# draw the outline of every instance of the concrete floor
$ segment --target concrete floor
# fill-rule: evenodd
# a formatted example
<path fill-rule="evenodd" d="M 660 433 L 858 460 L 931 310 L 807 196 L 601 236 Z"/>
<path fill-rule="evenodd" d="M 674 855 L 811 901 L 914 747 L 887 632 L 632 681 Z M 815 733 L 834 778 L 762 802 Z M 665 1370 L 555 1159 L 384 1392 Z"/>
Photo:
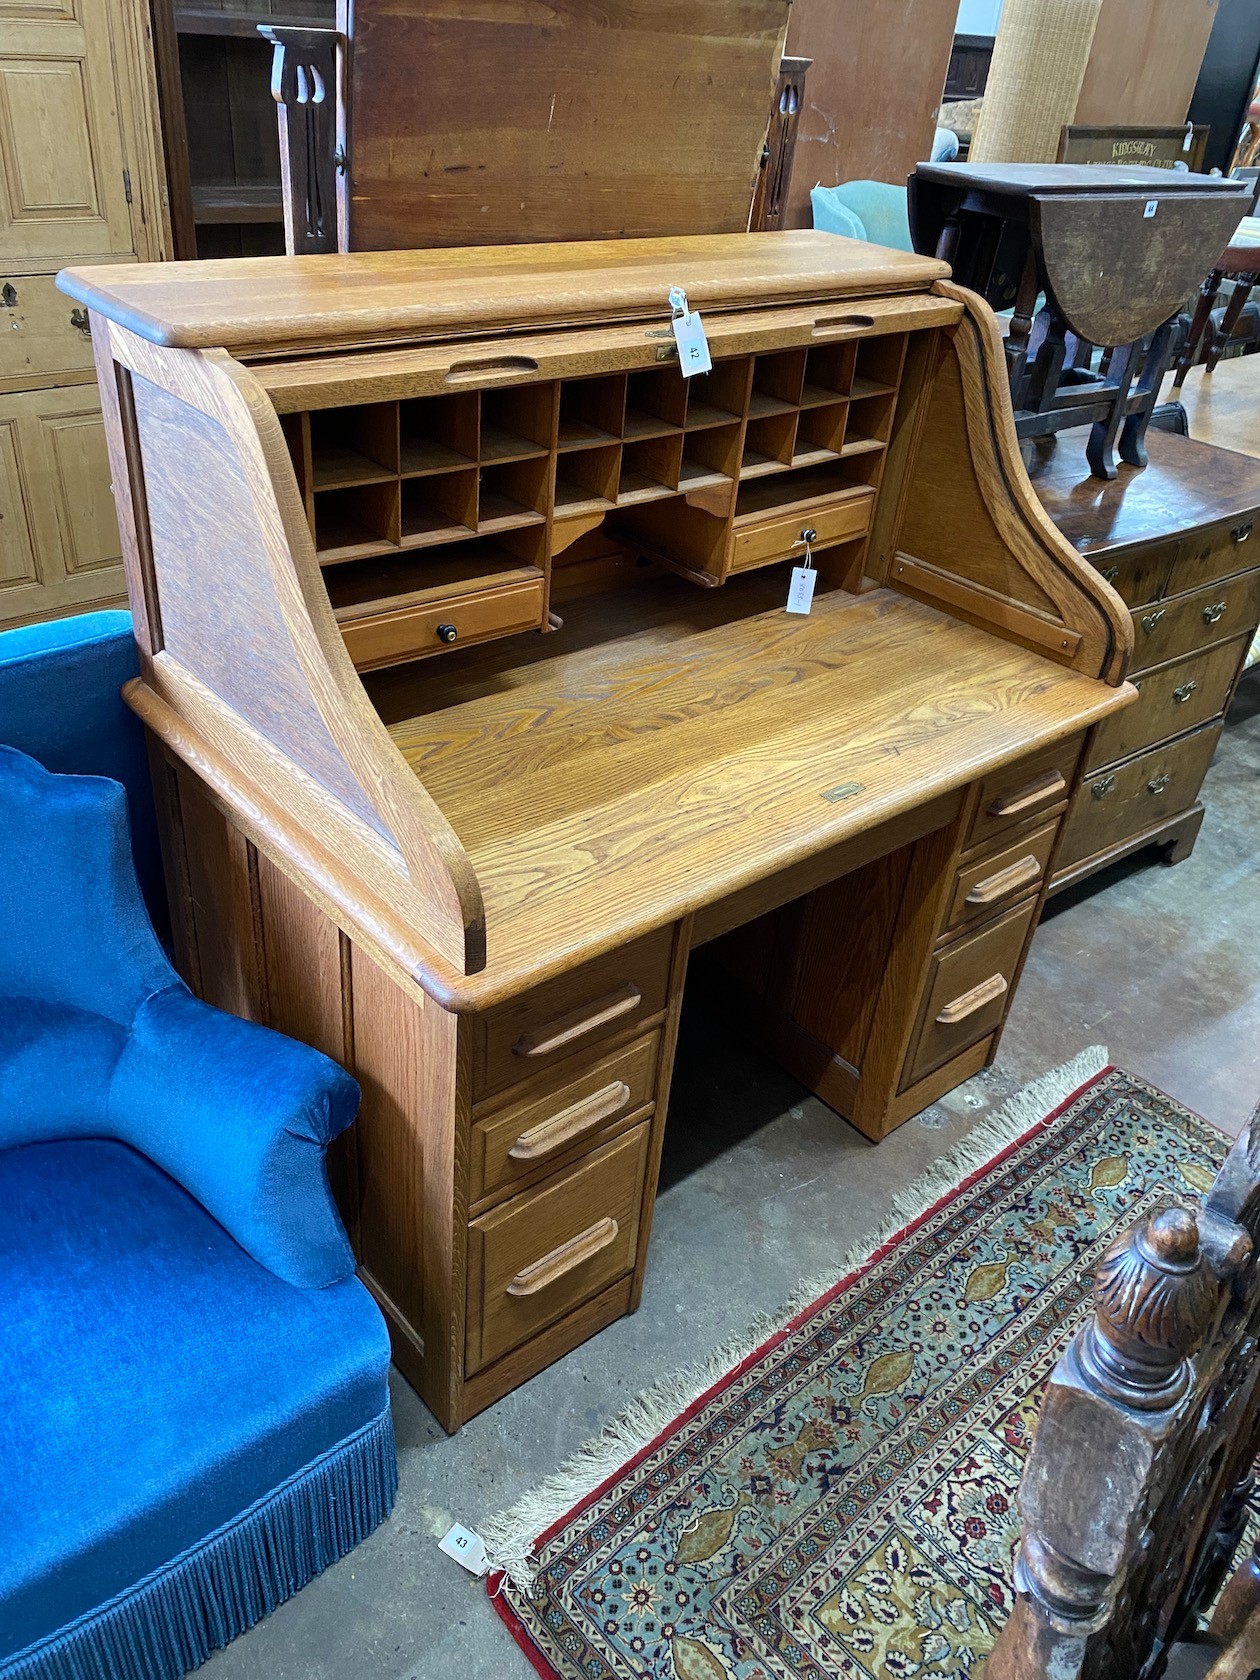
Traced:
<path fill-rule="evenodd" d="M 509 1680 L 532 1673 L 473 1580 L 438 1552 L 436 1542 L 456 1518 L 473 1526 L 540 1480 L 651 1381 L 689 1364 L 762 1312 L 780 1307 L 803 1278 L 838 1268 L 843 1253 L 884 1219 L 892 1199 L 1018 1087 L 1097 1041 L 1108 1044 L 1113 1058 L 1231 1131 L 1239 1130 L 1260 1092 L 1260 683 L 1260 672 L 1243 684 L 1206 788 L 1207 817 L 1193 857 L 1174 869 L 1146 857 L 1129 860 L 1054 901 L 1040 927 L 996 1065 L 874 1148 L 780 1070 L 693 1009 L 685 1022 L 673 1092 L 665 1167 L 642 1306 L 447 1439 L 404 1381 L 393 1390 L 402 1483 L 395 1513 L 364 1545 L 206 1666 L 207 1680 Z"/>

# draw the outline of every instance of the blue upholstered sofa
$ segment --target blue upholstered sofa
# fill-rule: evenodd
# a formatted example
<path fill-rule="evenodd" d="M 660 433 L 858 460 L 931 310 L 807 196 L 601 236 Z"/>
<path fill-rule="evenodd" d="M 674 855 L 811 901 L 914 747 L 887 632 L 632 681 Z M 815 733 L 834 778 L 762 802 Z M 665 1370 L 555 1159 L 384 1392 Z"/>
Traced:
<path fill-rule="evenodd" d="M 142 739 L 117 690 L 135 668 L 127 615 L 100 614 L 0 636 L 0 834 L 0 1680 L 165 1680 L 188 1671 L 362 1540 L 389 1513 L 397 1484 L 384 1322 L 361 1284 L 324 1175 L 324 1148 L 354 1117 L 358 1088 L 340 1068 L 310 1048 L 200 1004 L 172 971 L 144 910 L 136 869 L 154 905 L 161 893 Z"/>

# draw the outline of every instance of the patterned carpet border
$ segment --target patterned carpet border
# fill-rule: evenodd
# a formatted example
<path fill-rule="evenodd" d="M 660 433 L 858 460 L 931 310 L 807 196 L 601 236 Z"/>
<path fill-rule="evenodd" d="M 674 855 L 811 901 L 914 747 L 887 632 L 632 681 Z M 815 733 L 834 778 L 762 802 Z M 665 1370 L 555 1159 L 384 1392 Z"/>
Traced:
<path fill-rule="evenodd" d="M 735 1383 L 752 1366 L 855 1283 L 901 1242 L 1068 1109 L 1088 1086 L 1112 1071 L 1105 1046 L 1095 1045 L 1021 1089 L 922 1176 L 894 1197 L 889 1216 L 840 1261 L 840 1274 L 807 1280 L 777 1311 L 762 1316 L 699 1363 L 650 1387 L 560 1468 L 512 1506 L 480 1525 L 493 1566 L 486 1583 L 495 1608 L 543 1680 L 555 1680 L 556 1671 L 530 1641 L 528 1631 L 501 1593 L 505 1576 L 527 1591 L 535 1576 L 537 1553 L 587 1506 L 599 1500 L 620 1478 L 630 1474 L 669 1437 L 697 1415 L 724 1386 Z"/>
<path fill-rule="evenodd" d="M 972 1675 L 1008 1611 L 1016 1483 L 1035 1419 L 1037 1396 L 1056 1355 L 1088 1308 L 1088 1277 L 1117 1228 L 1171 1197 L 1205 1191 L 1225 1149 L 1225 1136 L 1166 1095 L 1110 1066 L 1098 1046 L 1027 1087 L 894 1202 L 893 1216 L 840 1264 L 841 1278 L 817 1283 L 689 1372 L 656 1385 L 546 1482 L 484 1528 L 495 1567 L 487 1583 L 497 1611 L 534 1669 L 548 1680 L 799 1680 Z M 1019 1173 L 1004 1162 L 1026 1151 Z"/>

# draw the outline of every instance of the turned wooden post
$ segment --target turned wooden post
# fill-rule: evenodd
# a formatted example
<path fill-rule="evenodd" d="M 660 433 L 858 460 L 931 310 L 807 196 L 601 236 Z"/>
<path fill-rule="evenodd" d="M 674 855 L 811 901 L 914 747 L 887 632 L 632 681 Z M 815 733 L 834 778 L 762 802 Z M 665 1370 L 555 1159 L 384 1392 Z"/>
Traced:
<path fill-rule="evenodd" d="M 1093 1321 L 1077 1335 L 1051 1376 L 1019 1496 L 1022 1537 L 1015 1573 L 1016 1606 L 985 1668 L 985 1680 L 1075 1680 L 1082 1670 L 1089 1639 L 1106 1625 L 1141 1537 L 1143 1521 L 1157 1490 L 1160 1455 L 1186 1410 L 1194 1379 L 1191 1357 L 1215 1315 L 1220 1291 L 1216 1275 L 1201 1249 L 1196 1218 L 1187 1209 L 1171 1206 L 1126 1233 L 1108 1248 L 1095 1276 Z"/>

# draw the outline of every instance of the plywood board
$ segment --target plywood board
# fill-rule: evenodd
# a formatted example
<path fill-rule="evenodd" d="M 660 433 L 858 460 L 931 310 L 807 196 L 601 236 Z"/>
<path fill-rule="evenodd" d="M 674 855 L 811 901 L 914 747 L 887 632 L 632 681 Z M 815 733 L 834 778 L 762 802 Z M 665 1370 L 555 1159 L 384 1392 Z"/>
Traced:
<path fill-rule="evenodd" d="M 1103 0 L 1074 118 L 1075 124 L 1180 124 L 1185 121 L 1217 10 L 1217 0 Z"/>
<path fill-rule="evenodd" d="M 811 227 L 810 191 L 817 182 L 829 185 L 866 178 L 903 184 L 918 162 L 928 160 L 953 42 L 955 8 L 938 0 L 794 0 L 788 32 L 788 53 L 813 60 L 806 83 L 805 108 L 799 123 L 791 189 L 783 227 Z"/>
<path fill-rule="evenodd" d="M 343 0 L 339 11 L 351 37 L 348 134 L 350 250 L 369 250 L 744 231 L 749 215 L 787 24 L 788 0 L 610 0 L 596 8 L 583 0 L 558 0 L 545 8 L 493 0 L 462 6 L 436 0 Z"/>

